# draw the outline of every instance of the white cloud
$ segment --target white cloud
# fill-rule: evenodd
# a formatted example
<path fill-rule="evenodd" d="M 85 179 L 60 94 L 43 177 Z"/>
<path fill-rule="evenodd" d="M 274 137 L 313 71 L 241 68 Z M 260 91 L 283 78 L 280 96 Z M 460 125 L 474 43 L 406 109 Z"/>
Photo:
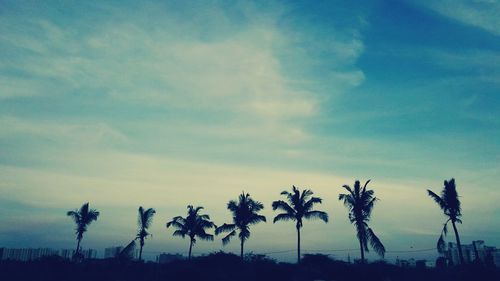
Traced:
<path fill-rule="evenodd" d="M 289 48 L 289 41 L 274 24 L 279 15 L 279 7 L 274 7 L 275 12 L 267 12 L 256 17 L 252 14 L 247 14 L 249 22 L 237 30 L 226 30 L 210 39 L 200 36 L 208 28 L 213 29 L 213 34 L 231 25 L 228 15 L 215 7 L 210 7 L 210 12 L 197 17 L 204 22 L 198 25 L 179 20 L 167 10 L 158 23 L 161 28 L 150 26 L 139 18 L 144 17 L 159 17 L 158 8 L 150 7 L 139 9 L 130 21 L 116 20 L 120 18 L 118 10 L 107 7 L 110 13 L 107 20 L 99 23 L 97 28 L 86 28 L 87 32 L 75 32 L 75 26 L 64 26 L 47 20 L 20 18 L 6 20 L 15 32 L 5 29 L 1 39 L 8 45 L 33 51 L 14 60 L 0 60 L 0 68 L 25 73 L 25 77 L 6 78 L 6 91 L 2 93 L 2 98 L 14 98 L 22 96 L 50 96 L 70 101 L 76 93 L 81 100 L 92 100 L 97 103 L 118 103 L 122 108 L 131 105 L 154 106 L 167 109 L 227 116 L 227 121 L 222 124 L 208 124 L 203 120 L 189 125 L 199 127 L 209 126 L 223 135 L 235 135 L 238 131 L 251 138 L 267 138 L 296 143 L 309 139 L 308 132 L 298 121 L 317 117 L 322 98 L 319 94 L 306 89 L 286 75 L 278 55 Z M 364 76 L 362 72 L 352 67 L 343 70 L 344 66 L 353 64 L 363 51 L 363 43 L 358 39 L 337 39 L 334 35 L 327 45 L 320 47 L 338 58 L 332 62 L 340 67 L 329 76 L 331 83 L 337 85 L 333 92 L 339 94 L 362 83 Z M 295 51 L 288 58 L 302 61 L 307 54 Z M 242 13 L 255 13 L 255 6 L 242 4 Z M 174 118 L 167 121 L 174 124 L 181 121 Z M 299 40 L 300 34 L 295 34 L 294 40 Z"/>

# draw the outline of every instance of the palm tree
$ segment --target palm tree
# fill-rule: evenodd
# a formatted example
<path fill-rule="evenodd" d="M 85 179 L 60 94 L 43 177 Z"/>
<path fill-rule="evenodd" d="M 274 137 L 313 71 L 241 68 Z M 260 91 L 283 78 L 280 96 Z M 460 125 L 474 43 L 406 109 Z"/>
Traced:
<path fill-rule="evenodd" d="M 457 222 L 462 223 L 461 218 L 461 209 L 460 202 L 458 194 L 456 190 L 455 180 L 453 178 L 448 181 L 444 180 L 444 187 L 442 191 L 440 196 L 428 189 L 427 191 L 429 196 L 437 203 L 444 213 L 448 218 L 448 219 L 445 223 L 437 244 L 437 249 L 441 254 L 444 250 L 445 245 L 444 238 L 447 233 L 447 224 L 451 221 L 454 231 L 458 249 L 461 264 L 463 264 L 464 260 L 461 246 L 460 239 L 456 225 Z"/>
<path fill-rule="evenodd" d="M 368 246 L 368 241 L 376 253 L 383 257 L 386 251 L 384 246 L 380 240 L 368 225 L 373 208 L 375 203 L 378 199 L 374 195 L 374 190 L 367 190 L 366 188 L 370 180 L 366 182 L 363 188 L 360 187 L 360 182 L 356 179 L 354 186 L 354 191 L 349 185 L 342 185 L 349 193 L 347 194 L 339 194 L 339 200 L 343 202 L 345 206 L 349 211 L 349 221 L 355 225 L 359 242 L 361 254 L 361 262 L 364 263 L 365 261 L 364 253 L 369 251 Z"/>
<path fill-rule="evenodd" d="M 228 202 L 227 207 L 231 212 L 233 216 L 233 224 L 228 224 L 224 223 L 223 225 L 215 229 L 215 234 L 218 235 L 223 232 L 230 232 L 222 239 L 223 245 L 228 244 L 232 236 L 236 235 L 236 230 L 240 231 L 239 232 L 238 236 L 240 240 L 240 255 L 243 260 L 244 247 L 244 243 L 250 236 L 250 225 L 256 224 L 260 222 L 266 222 L 265 216 L 259 215 L 258 212 L 262 210 L 264 207 L 262 203 L 252 199 L 248 193 L 243 192 L 239 197 L 237 202 L 233 200 Z"/>
<path fill-rule="evenodd" d="M 89 202 L 83 204 L 79 210 L 77 209 L 67 212 L 67 216 L 70 216 L 76 224 L 76 233 L 77 245 L 74 257 L 75 256 L 79 256 L 80 250 L 80 244 L 83 237 L 84 232 L 86 232 L 89 225 L 94 221 L 96 221 L 100 213 L 94 209 L 89 209 Z"/>
<path fill-rule="evenodd" d="M 146 210 L 141 206 L 140 206 L 138 210 L 138 222 L 137 220 L 138 228 L 138 232 L 136 237 L 140 242 L 139 261 L 142 261 L 142 255 L 143 247 L 145 243 L 144 241 L 146 237 L 150 235 L 150 234 L 147 230 L 150 226 L 152 222 L 153 216 L 156 212 L 153 208 L 150 208 Z"/>
<path fill-rule="evenodd" d="M 198 214 L 199 211 L 203 209 L 203 207 L 197 207 L 195 208 L 191 205 L 187 205 L 188 210 L 186 219 L 180 216 L 174 217 L 171 221 L 166 224 L 167 229 L 172 226 L 178 230 L 174 230 L 173 236 L 180 236 L 183 238 L 187 235 L 190 239 L 190 243 L 189 248 L 188 259 L 191 259 L 192 248 L 196 241 L 196 237 L 197 237 L 203 240 L 208 240 L 213 241 L 213 235 L 206 233 L 206 230 L 212 228 L 216 228 L 215 224 L 210 221 L 209 215 L 205 214 Z"/>
<path fill-rule="evenodd" d="M 303 219 L 319 219 L 327 223 L 328 221 L 328 217 L 327 213 L 321 211 L 313 210 L 314 205 L 318 203 L 322 204 L 322 199 L 318 197 L 311 197 L 314 193 L 310 190 L 306 189 L 301 192 L 297 187 L 293 186 L 291 193 L 287 191 L 281 192 L 281 195 L 285 195 L 288 202 L 280 200 L 272 202 L 272 206 L 273 210 L 280 210 L 285 212 L 280 214 L 279 214 L 274 218 L 273 223 L 280 221 L 286 221 L 291 220 L 296 222 L 297 238 L 297 262 L 300 263 L 301 254 L 300 253 L 300 230 L 303 225 Z"/>

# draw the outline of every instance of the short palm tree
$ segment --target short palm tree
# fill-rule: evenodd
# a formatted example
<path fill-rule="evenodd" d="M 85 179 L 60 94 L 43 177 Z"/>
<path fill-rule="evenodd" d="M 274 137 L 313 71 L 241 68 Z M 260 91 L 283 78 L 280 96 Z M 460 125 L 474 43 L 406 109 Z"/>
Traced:
<path fill-rule="evenodd" d="M 310 190 L 306 189 L 301 192 L 297 187 L 293 186 L 292 188 L 292 192 L 284 191 L 280 194 L 286 196 L 286 202 L 282 200 L 274 201 L 272 205 L 273 210 L 277 210 L 284 211 L 284 213 L 279 214 L 274 218 L 273 223 L 280 221 L 286 221 L 290 220 L 296 222 L 297 238 L 297 262 L 300 263 L 301 256 L 300 251 L 300 230 L 303 225 L 303 219 L 319 219 L 327 223 L 328 221 L 328 214 L 322 211 L 313 210 L 314 205 L 318 203 L 322 204 L 322 199 L 318 197 L 311 197 L 314 193 Z"/>
<path fill-rule="evenodd" d="M 233 216 L 233 224 L 228 224 L 224 223 L 223 225 L 215 229 L 215 234 L 218 235 L 224 232 L 230 232 L 222 240 L 224 246 L 229 243 L 231 238 L 236 235 L 238 229 L 238 236 L 240 240 L 240 255 L 243 259 L 244 247 L 244 243 L 250 236 L 250 226 L 262 222 L 266 222 L 266 217 L 258 214 L 264 207 L 262 203 L 252 199 L 248 193 L 243 192 L 239 197 L 238 201 L 232 200 L 228 202 L 227 207 L 231 212 Z"/>
<path fill-rule="evenodd" d="M 147 230 L 150 226 L 152 222 L 153 216 L 156 212 L 153 208 L 150 208 L 146 210 L 141 206 L 140 206 L 138 210 L 138 222 L 137 220 L 138 227 L 138 232 L 136 238 L 140 241 L 139 261 L 142 261 L 142 255 L 143 249 L 145 242 L 146 237 L 150 235 L 150 234 Z"/>
<path fill-rule="evenodd" d="M 342 186 L 350 193 L 339 195 L 339 200 L 343 202 L 346 207 L 349 211 L 349 219 L 352 224 L 354 224 L 357 232 L 357 237 L 359 241 L 361 254 L 361 262 L 364 263 L 365 261 L 364 253 L 369 251 L 368 246 L 368 242 L 376 253 L 383 257 L 385 254 L 385 248 L 379 239 L 368 225 L 375 202 L 378 200 L 374 195 L 374 191 L 366 188 L 370 180 L 366 182 L 363 188 L 360 187 L 360 183 L 357 179 L 354 185 L 354 189 L 347 185 Z"/>
<path fill-rule="evenodd" d="M 440 196 L 430 190 L 427 190 L 429 196 L 437 203 L 444 213 L 448 218 L 444 225 L 443 229 L 437 243 L 437 248 L 440 253 L 444 252 L 445 245 L 444 238 L 447 233 L 447 224 L 451 221 L 455 235 L 456 240 L 458 249 L 459 256 L 461 264 L 463 264 L 464 260 L 461 246 L 460 239 L 456 225 L 457 222 L 462 223 L 461 218 L 461 206 L 458 194 L 456 190 L 455 180 L 453 178 L 448 181 L 444 180 L 444 187 L 442 191 Z"/>
<path fill-rule="evenodd" d="M 203 240 L 208 240 L 213 241 L 213 235 L 206 233 L 206 230 L 212 228 L 216 228 L 215 224 L 210 221 L 209 215 L 205 214 L 199 214 L 199 211 L 203 209 L 203 207 L 194 207 L 191 205 L 187 205 L 188 211 L 186 217 L 176 216 L 169 222 L 166 225 L 167 229 L 171 226 L 177 229 L 173 234 L 175 236 L 181 236 L 183 239 L 186 235 L 190 238 L 190 242 L 188 255 L 188 259 L 191 259 L 192 249 L 193 246 L 196 242 L 197 237 Z"/>
<path fill-rule="evenodd" d="M 67 216 L 70 216 L 76 224 L 76 233 L 77 245 L 75 253 L 75 256 L 79 256 L 80 250 L 80 244 L 83 237 L 84 232 L 86 232 L 88 227 L 92 222 L 97 220 L 99 213 L 96 209 L 89 209 L 89 202 L 83 204 L 79 210 L 77 209 L 67 212 Z"/>

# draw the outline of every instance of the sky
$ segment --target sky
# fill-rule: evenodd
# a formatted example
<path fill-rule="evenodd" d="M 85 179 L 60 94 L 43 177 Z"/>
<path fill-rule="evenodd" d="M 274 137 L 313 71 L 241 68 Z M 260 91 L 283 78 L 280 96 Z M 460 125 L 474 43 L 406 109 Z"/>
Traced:
<path fill-rule="evenodd" d="M 425 192 L 428 188 L 440 193 L 445 179 L 455 178 L 462 205 L 463 224 L 458 226 L 463 243 L 484 239 L 487 245 L 500 247 L 500 163 L 500 3 L 494 0 L 382 1 L 20 1 L 0 0 L 0 247 L 34 247 L 75 248 L 74 224 L 65 214 L 87 202 L 102 213 L 83 236 L 82 247 L 103 251 L 103 247 L 125 245 L 135 236 L 138 206 L 157 210 L 144 251 L 148 260 L 163 252 L 187 254 L 188 241 L 172 235 L 165 223 L 174 216 L 185 215 L 187 205 L 203 206 L 217 225 L 231 220 L 226 204 L 244 191 L 263 204 L 267 223 L 254 226 L 245 250 L 264 254 L 283 261 L 294 261 L 296 240 L 293 223 L 274 223 L 271 202 L 280 198 L 280 192 L 295 186 L 312 189 L 324 201 L 317 209 L 328 212 L 331 222 L 306 221 L 302 233 L 302 248 L 306 253 L 320 250 L 339 259 L 359 256 L 354 229 L 338 196 L 343 185 L 370 179 L 378 201 L 369 224 L 387 248 L 386 258 L 437 258 L 434 248 L 446 217 Z M 197 242 L 193 252 L 194 256 L 220 250 L 238 253 L 237 241 L 223 247 L 218 236 L 214 242 Z"/>

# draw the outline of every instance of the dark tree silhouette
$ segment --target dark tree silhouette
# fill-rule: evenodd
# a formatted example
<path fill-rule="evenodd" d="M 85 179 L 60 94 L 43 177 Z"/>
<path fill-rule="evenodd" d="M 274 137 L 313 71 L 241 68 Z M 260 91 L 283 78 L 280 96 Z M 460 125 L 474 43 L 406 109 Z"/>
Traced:
<path fill-rule="evenodd" d="M 224 246 L 229 243 L 231 238 L 236 235 L 238 229 L 238 236 L 240 240 L 240 255 L 243 259 L 244 247 L 244 243 L 250 236 L 250 225 L 256 224 L 260 222 L 266 222 L 265 216 L 259 215 L 258 212 L 262 210 L 264 207 L 262 203 L 252 199 L 248 193 L 246 195 L 244 192 L 239 196 L 238 201 L 232 200 L 227 204 L 227 207 L 231 212 L 233 216 L 233 224 L 228 224 L 224 223 L 223 225 L 215 229 L 215 234 L 218 235 L 224 232 L 230 232 L 222 240 Z"/>
<path fill-rule="evenodd" d="M 188 259 L 191 259 L 192 248 L 196 241 L 196 237 L 197 237 L 203 240 L 208 240 L 213 241 L 213 235 L 206 233 L 206 230 L 212 228 L 216 228 L 215 224 L 210 221 L 209 215 L 205 214 L 199 214 L 198 212 L 204 208 L 202 207 L 197 207 L 195 208 L 191 205 L 187 205 L 188 210 L 186 218 L 179 216 L 174 217 L 170 222 L 167 222 L 166 227 L 168 228 L 172 226 L 177 229 L 173 234 L 175 236 L 181 236 L 183 239 L 186 235 L 190 238 L 190 242 L 188 255 Z"/>
<path fill-rule="evenodd" d="M 458 194 L 456 190 L 455 180 L 453 178 L 448 181 L 444 180 L 444 187 L 442 191 L 440 196 L 428 189 L 427 191 L 429 196 L 437 203 L 444 213 L 448 218 L 445 223 L 437 244 L 437 248 L 440 253 L 443 253 L 445 246 L 444 237 L 447 233 L 447 224 L 451 221 L 455 235 L 461 264 L 463 264 L 464 260 L 461 246 L 460 239 L 456 225 L 457 222 L 462 223 L 461 218 L 461 206 Z"/>
<path fill-rule="evenodd" d="M 369 251 L 368 246 L 368 241 L 377 254 L 383 257 L 385 254 L 385 248 L 379 239 L 368 225 L 373 208 L 375 203 L 378 199 L 374 195 L 374 191 L 365 189 L 370 181 L 369 179 L 365 184 L 363 188 L 360 187 L 360 182 L 356 179 L 354 186 L 354 191 L 350 186 L 346 185 L 342 186 L 350 193 L 339 195 L 339 200 L 343 202 L 346 207 L 349 211 L 349 219 L 351 223 L 355 225 L 360 246 L 361 258 L 361 262 L 364 263 L 365 261 L 364 253 Z"/>
<path fill-rule="evenodd" d="M 147 230 L 150 226 L 152 222 L 153 217 L 156 212 L 153 208 L 150 208 L 146 210 L 141 206 L 140 206 L 138 210 L 138 222 L 137 220 L 138 227 L 138 232 L 136 238 L 140 241 L 139 261 L 142 261 L 142 253 L 145 242 L 146 237 L 150 235 L 150 234 Z"/>
<path fill-rule="evenodd" d="M 281 200 L 275 201 L 272 204 L 273 210 L 277 210 L 284 211 L 284 213 L 279 214 L 274 218 L 273 223 L 280 221 L 286 221 L 290 220 L 296 222 L 297 238 L 297 262 L 300 263 L 301 256 L 300 251 L 300 230 L 303 225 L 303 219 L 319 219 L 325 222 L 328 222 L 328 217 L 327 213 L 321 211 L 313 210 L 314 205 L 318 203 L 322 204 L 322 199 L 317 197 L 311 197 L 314 193 L 310 190 L 306 189 L 301 192 L 297 187 L 293 186 L 291 193 L 285 190 L 280 194 L 286 196 L 287 202 Z"/>
<path fill-rule="evenodd" d="M 70 216 L 76 224 L 76 229 L 75 235 L 76 233 L 77 245 L 74 257 L 80 255 L 80 244 L 83 237 L 84 232 L 86 232 L 89 225 L 98 218 L 99 214 L 98 210 L 93 209 L 89 209 L 89 202 L 83 204 L 79 210 L 77 209 L 67 212 L 67 216 Z"/>

